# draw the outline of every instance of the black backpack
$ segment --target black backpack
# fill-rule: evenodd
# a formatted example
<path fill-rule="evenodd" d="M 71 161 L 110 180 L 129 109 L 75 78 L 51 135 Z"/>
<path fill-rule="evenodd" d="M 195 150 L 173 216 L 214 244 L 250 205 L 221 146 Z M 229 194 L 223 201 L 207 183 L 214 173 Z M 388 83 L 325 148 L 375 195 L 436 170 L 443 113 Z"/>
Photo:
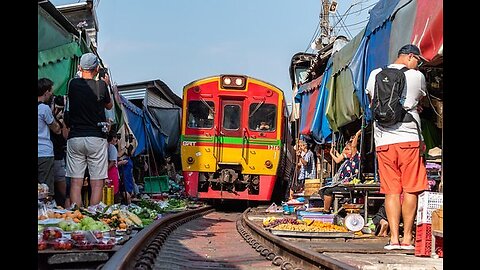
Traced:
<path fill-rule="evenodd" d="M 402 107 L 406 96 L 403 96 L 406 85 L 406 80 L 404 72 L 405 72 L 409 69 L 405 67 L 401 69 L 391 68 L 385 67 L 376 75 L 374 92 L 372 106 L 373 119 L 382 126 L 386 127 L 391 126 L 399 122 L 404 122 L 407 111 Z"/>
<path fill-rule="evenodd" d="M 372 109 L 373 119 L 380 125 L 384 127 L 388 127 L 400 122 L 408 122 L 412 121 L 416 123 L 419 140 L 421 143 L 421 132 L 419 124 L 415 119 L 403 106 L 405 99 L 406 91 L 403 90 L 406 88 L 406 81 L 405 72 L 409 70 L 406 66 L 401 69 L 391 68 L 385 67 L 376 75 L 375 80 L 374 96 L 372 102 Z M 421 149 L 420 154 L 422 156 L 422 148 L 420 143 L 419 148 Z"/>

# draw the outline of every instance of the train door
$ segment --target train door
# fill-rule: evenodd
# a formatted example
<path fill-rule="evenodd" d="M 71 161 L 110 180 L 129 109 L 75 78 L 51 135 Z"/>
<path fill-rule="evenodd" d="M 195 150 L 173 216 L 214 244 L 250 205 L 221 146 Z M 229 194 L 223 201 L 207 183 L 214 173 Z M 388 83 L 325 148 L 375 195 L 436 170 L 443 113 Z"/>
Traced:
<path fill-rule="evenodd" d="M 242 138 L 243 124 L 242 116 L 243 100 L 234 100 L 222 99 L 220 105 L 221 103 L 221 108 L 219 118 L 220 123 L 219 124 L 218 145 L 219 155 L 219 162 L 228 162 L 228 153 L 224 152 L 223 145 L 227 144 L 231 145 L 236 143 L 238 141 L 234 138 Z"/>

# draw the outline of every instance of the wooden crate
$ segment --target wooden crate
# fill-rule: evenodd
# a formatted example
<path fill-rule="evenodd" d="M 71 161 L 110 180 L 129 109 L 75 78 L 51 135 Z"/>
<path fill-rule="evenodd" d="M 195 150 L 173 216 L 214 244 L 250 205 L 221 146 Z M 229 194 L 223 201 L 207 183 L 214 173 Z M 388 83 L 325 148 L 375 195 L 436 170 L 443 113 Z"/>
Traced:
<path fill-rule="evenodd" d="M 305 180 L 304 189 L 304 196 L 310 196 L 314 193 L 318 193 L 322 185 L 322 183 L 321 179 L 307 179 Z"/>

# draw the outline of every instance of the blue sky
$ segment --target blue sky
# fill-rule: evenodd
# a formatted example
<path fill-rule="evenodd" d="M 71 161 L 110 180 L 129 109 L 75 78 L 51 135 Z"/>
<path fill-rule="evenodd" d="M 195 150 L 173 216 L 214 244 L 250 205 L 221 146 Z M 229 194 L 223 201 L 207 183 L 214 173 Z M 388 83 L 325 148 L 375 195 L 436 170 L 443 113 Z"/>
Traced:
<path fill-rule="evenodd" d="M 228 73 L 248 75 L 272 83 L 284 91 L 288 102 L 292 101 L 292 93 L 289 75 L 290 58 L 297 52 L 313 52 L 309 46 L 319 21 L 321 0 L 144 0 L 138 1 L 122 0 L 95 1 L 99 25 L 98 40 L 98 52 L 104 63 L 110 68 L 113 81 L 118 84 L 131 83 L 159 79 L 166 83 L 175 93 L 181 97 L 183 86 L 195 80 L 209 76 Z M 337 13 L 342 14 L 354 3 L 350 11 L 365 9 L 349 16 L 345 21 L 351 35 L 355 36 L 366 23 L 369 8 L 365 8 L 378 0 L 339 0 Z M 53 0 L 54 5 L 72 4 L 79 1 Z M 343 21 L 336 26 L 342 26 Z"/>

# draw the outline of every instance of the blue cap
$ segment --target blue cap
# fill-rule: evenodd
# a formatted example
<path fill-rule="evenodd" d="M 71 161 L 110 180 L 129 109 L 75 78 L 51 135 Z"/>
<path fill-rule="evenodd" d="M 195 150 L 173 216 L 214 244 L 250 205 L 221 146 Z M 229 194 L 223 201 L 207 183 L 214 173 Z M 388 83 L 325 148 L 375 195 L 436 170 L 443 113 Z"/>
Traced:
<path fill-rule="evenodd" d="M 95 69 L 98 65 L 98 59 L 96 55 L 92 53 L 86 53 L 82 55 L 80 59 L 80 67 L 85 70 L 91 70 Z"/>
<path fill-rule="evenodd" d="M 403 54 L 407 54 L 411 53 L 418 56 L 423 60 L 425 60 L 425 58 L 421 55 L 420 50 L 416 45 L 411 44 L 407 44 L 400 48 L 399 52 L 398 50 L 398 55 Z"/>

